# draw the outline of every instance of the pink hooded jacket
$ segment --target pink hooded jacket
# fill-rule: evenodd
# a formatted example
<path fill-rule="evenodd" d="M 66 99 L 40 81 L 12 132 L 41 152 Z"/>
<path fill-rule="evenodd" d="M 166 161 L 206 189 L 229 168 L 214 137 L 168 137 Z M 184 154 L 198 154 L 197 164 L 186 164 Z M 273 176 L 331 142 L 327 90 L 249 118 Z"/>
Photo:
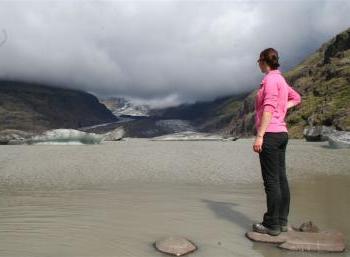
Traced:
<path fill-rule="evenodd" d="M 287 127 L 285 120 L 284 121 L 287 111 L 287 102 L 292 101 L 296 103 L 296 105 L 301 103 L 301 98 L 299 94 L 291 87 L 290 87 L 281 73 L 279 69 L 275 70 L 270 70 L 263 78 L 256 96 L 255 103 L 255 126 L 257 131 L 259 127 L 261 122 L 262 115 L 264 111 L 272 112 L 272 118 L 265 132 L 288 132 Z"/>

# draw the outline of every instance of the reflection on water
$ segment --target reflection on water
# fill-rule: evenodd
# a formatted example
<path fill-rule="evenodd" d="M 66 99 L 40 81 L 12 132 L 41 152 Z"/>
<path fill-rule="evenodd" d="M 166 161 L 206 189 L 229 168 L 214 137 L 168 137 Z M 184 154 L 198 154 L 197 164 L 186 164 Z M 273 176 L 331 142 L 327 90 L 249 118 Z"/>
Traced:
<path fill-rule="evenodd" d="M 190 256 L 262 256 L 266 257 L 289 256 L 321 256 L 316 253 L 297 253 L 279 249 L 272 245 L 254 243 L 245 238 L 244 233 L 251 227 L 251 223 L 259 221 L 265 209 L 265 198 L 261 183 L 226 185 L 203 185 L 171 183 L 146 183 L 128 182 L 113 185 L 109 188 L 93 188 L 87 189 L 47 191 L 29 190 L 3 190 L 0 205 L 0 256 L 7 256 L 165 256 L 152 248 L 153 241 L 163 236 L 176 234 L 186 236 L 198 244 L 199 250 Z M 290 219 L 291 224 L 300 224 L 303 220 L 312 219 L 321 229 L 332 228 L 343 230 L 349 246 L 350 226 L 347 218 L 350 211 L 350 205 L 348 200 L 350 180 L 348 176 L 321 176 L 306 180 L 294 180 L 291 184 L 292 197 Z M 322 256 L 346 256 L 347 252 L 339 254 L 322 254 Z"/>

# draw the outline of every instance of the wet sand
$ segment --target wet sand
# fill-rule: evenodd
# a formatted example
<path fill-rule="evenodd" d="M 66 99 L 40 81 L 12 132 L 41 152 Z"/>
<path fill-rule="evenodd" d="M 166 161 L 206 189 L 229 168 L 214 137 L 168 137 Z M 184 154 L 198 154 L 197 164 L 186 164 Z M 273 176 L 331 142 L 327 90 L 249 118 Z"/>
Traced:
<path fill-rule="evenodd" d="M 1 188 L 0 215 L 0 256 L 164 256 L 153 249 L 152 244 L 154 240 L 167 235 L 183 235 L 195 242 L 200 248 L 190 256 L 263 256 L 267 257 L 284 256 L 320 256 L 320 253 L 299 253 L 278 249 L 274 246 L 249 241 L 243 234 L 250 229 L 252 223 L 260 220 L 266 207 L 258 157 L 251 149 L 252 139 L 242 139 L 233 142 L 153 141 L 142 139 L 129 139 L 121 142 L 110 142 L 100 145 L 68 145 L 0 146 L 0 182 Z M 339 229 L 345 233 L 347 246 L 350 244 L 350 224 L 348 220 L 350 205 L 348 198 L 350 190 L 350 149 L 329 149 L 326 143 L 313 143 L 290 139 L 287 152 L 287 169 L 291 192 L 290 224 L 298 224 L 311 219 L 322 229 Z M 348 249 L 343 254 L 322 254 L 322 256 L 348 256 Z"/>

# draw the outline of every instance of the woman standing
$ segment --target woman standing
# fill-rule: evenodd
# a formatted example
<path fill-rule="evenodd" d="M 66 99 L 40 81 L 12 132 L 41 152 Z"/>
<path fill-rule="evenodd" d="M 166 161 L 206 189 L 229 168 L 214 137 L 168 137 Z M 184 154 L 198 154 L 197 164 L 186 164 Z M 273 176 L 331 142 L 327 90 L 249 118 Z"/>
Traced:
<path fill-rule="evenodd" d="M 258 61 L 261 72 L 265 73 L 256 96 L 255 103 L 256 116 L 255 117 L 255 123 L 257 135 L 252 149 L 259 154 L 260 163 L 267 203 L 267 211 L 264 213 L 262 222 L 253 224 L 253 231 L 264 233 L 275 236 L 287 231 L 288 218 L 290 201 L 290 193 L 286 174 L 285 157 L 286 148 L 288 141 L 288 132 L 285 120 L 284 121 L 288 109 L 300 103 L 301 99 L 300 95 L 292 88 L 288 84 L 278 68 L 280 66 L 278 62 L 278 52 L 272 48 L 267 48 L 261 52 Z"/>

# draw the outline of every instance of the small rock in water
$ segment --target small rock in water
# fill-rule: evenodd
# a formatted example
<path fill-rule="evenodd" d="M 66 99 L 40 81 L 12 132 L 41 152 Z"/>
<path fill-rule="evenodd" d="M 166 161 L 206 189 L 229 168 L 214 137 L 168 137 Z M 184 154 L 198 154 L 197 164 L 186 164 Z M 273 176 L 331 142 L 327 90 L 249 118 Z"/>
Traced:
<path fill-rule="evenodd" d="M 155 248 L 161 252 L 171 254 L 177 256 L 181 256 L 197 250 L 197 246 L 187 239 L 183 237 L 177 236 L 171 236 L 156 241 L 154 244 Z"/>
<path fill-rule="evenodd" d="M 298 229 L 296 230 L 303 232 L 319 232 L 319 228 L 314 224 L 313 223 L 312 221 L 310 221 L 302 223 Z"/>

